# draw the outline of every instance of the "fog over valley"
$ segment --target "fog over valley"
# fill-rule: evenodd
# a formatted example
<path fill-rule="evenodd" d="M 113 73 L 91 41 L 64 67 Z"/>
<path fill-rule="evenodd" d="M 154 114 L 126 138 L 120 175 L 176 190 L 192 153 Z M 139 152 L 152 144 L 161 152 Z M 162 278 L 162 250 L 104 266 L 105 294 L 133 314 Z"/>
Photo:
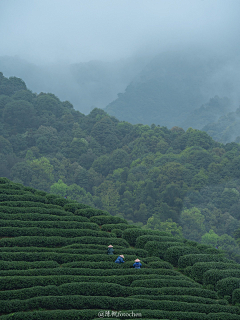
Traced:
<path fill-rule="evenodd" d="M 239 19 L 240 3 L 236 0 L 225 1 L 221 0 L 186 0 L 180 1 L 176 0 L 126 1 L 113 2 L 108 0 L 96 1 L 57 1 L 1 0 L 0 7 L 1 46 L 0 51 L 0 71 L 6 76 L 16 76 L 22 78 L 30 90 L 37 93 L 44 92 L 52 92 L 61 99 L 70 101 L 76 109 L 85 114 L 89 113 L 94 107 L 106 109 L 108 113 L 131 123 L 158 124 L 170 127 L 177 125 L 186 129 L 190 126 L 201 129 L 210 122 L 216 122 L 220 117 L 236 110 L 239 104 L 240 65 L 238 35 L 240 27 Z M 190 122 L 194 117 L 192 113 L 209 103 L 216 95 L 221 99 L 227 96 L 229 100 L 223 111 L 218 104 L 212 110 L 209 119 L 209 108 L 202 108 L 200 113 L 205 120 Z M 237 132 L 230 140 L 237 138 Z"/>

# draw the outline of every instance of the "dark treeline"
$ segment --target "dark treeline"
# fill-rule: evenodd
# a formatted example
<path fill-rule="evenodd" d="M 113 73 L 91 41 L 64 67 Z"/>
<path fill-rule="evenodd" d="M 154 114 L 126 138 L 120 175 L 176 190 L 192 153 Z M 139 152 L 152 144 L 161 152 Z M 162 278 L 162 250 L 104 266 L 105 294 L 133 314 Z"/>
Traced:
<path fill-rule="evenodd" d="M 58 194 L 104 210 L 149 228 L 172 232 L 172 234 L 220 247 L 218 248 L 228 250 L 230 256 L 234 257 L 240 254 L 234 233 L 239 226 L 240 214 L 240 145 L 236 143 L 221 144 L 215 141 L 205 132 L 190 128 L 185 131 L 178 127 L 168 128 L 155 125 L 132 125 L 127 122 L 119 121 L 100 109 L 94 109 L 86 116 L 75 110 L 69 101 L 61 102 L 55 95 L 48 93 L 33 94 L 21 79 L 14 77 L 6 78 L 0 73 L 0 176 L 9 178 L 16 182 L 45 191 Z"/>

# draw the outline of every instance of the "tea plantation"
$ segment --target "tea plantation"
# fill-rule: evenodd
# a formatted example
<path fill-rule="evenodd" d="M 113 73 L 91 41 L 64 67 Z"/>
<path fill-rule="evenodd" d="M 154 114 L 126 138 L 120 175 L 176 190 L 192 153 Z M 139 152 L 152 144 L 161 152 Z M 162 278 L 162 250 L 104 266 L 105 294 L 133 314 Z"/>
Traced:
<path fill-rule="evenodd" d="M 23 320 L 108 319 L 137 319 L 222 320 L 240 319 L 240 265 L 225 258 L 224 253 L 216 249 L 183 239 L 174 237 L 164 232 L 141 229 L 131 225 L 121 218 L 112 216 L 107 212 L 50 194 L 14 183 L 5 178 L 0 178 L 0 320 Z M 142 269 L 132 268 L 136 258 L 141 259 Z M 118 255 L 124 255 L 125 262 L 121 264 L 114 263 Z M 107 255 L 107 249 L 109 244 L 113 245 L 114 255 Z"/>

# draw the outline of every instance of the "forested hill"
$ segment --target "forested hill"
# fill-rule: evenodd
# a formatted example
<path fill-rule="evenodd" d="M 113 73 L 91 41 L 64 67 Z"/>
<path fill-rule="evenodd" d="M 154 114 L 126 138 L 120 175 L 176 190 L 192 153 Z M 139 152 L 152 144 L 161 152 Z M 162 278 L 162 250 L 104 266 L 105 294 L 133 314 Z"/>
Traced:
<path fill-rule="evenodd" d="M 240 145 L 236 143 L 222 144 L 215 142 L 207 133 L 189 128 L 186 132 L 182 128 L 174 127 L 170 130 L 161 126 L 134 125 L 120 121 L 100 109 L 95 109 L 86 116 L 75 110 L 69 102 L 61 102 L 55 95 L 48 93 L 32 94 L 21 79 L 13 77 L 8 79 L 0 74 L 0 176 L 9 178 L 16 182 L 45 191 L 58 194 L 107 211 L 114 215 L 160 230 L 168 230 L 174 234 L 182 234 L 189 239 L 209 243 L 229 251 L 229 256 L 238 259 L 239 248 L 233 237 L 235 230 L 239 227 L 240 213 Z"/>
<path fill-rule="evenodd" d="M 240 265 L 232 260 L 227 259 L 222 251 L 178 236 L 174 237 L 168 232 L 145 230 L 128 224 L 126 220 L 112 216 L 106 211 L 95 209 L 80 203 L 15 183 L 0 177 L 0 320 L 55 320 L 76 319 L 91 320 L 115 318 L 124 319 L 140 318 L 145 320 L 158 319 L 181 320 L 238 320 L 240 316 L 239 300 L 240 296 Z M 123 258 L 121 263 L 115 263 L 120 254 Z M 142 264 L 135 270 L 137 258 Z M 112 248 L 109 253 L 110 243 Z"/>

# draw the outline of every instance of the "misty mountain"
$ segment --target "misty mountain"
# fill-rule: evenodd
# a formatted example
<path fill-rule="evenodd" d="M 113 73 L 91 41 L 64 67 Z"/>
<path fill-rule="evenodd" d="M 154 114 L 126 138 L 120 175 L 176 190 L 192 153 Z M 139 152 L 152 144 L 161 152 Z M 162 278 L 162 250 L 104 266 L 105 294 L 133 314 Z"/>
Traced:
<path fill-rule="evenodd" d="M 124 90 L 133 78 L 139 73 L 146 63 L 146 57 L 130 58 L 112 62 L 92 61 L 83 63 L 69 64 L 64 63 L 53 65 L 36 65 L 28 62 L 17 57 L 0 57 L 0 71 L 6 76 L 16 76 L 22 78 L 31 89 L 35 93 L 46 92 L 54 92 L 56 96 L 63 100 L 67 100 L 71 101 L 76 109 L 86 114 L 90 112 L 93 107 L 104 108 L 108 103 L 117 98 L 117 93 Z"/>
<path fill-rule="evenodd" d="M 232 141 L 234 141 L 238 143 L 240 143 L 240 106 L 235 112 L 231 112 L 219 118 L 216 122 L 205 125 L 202 129 L 202 130 L 207 132 L 213 139 L 220 142 L 225 143 Z"/>
<path fill-rule="evenodd" d="M 191 126 L 198 128 L 202 126 L 197 121 L 197 117 L 192 120 L 192 112 L 199 108 L 211 98 L 217 95 L 221 97 L 226 96 L 236 103 L 239 98 L 239 93 L 236 88 L 239 82 L 239 77 L 236 70 L 239 70 L 239 62 L 233 58 L 211 56 L 210 54 L 202 54 L 194 52 L 170 52 L 160 54 L 153 59 L 127 87 L 124 93 L 118 94 L 118 98 L 109 104 L 105 109 L 109 114 L 114 116 L 121 120 L 129 121 L 134 124 L 140 123 L 145 124 L 158 124 L 169 127 L 178 126 Z M 213 107 L 207 110 L 207 114 L 212 113 L 210 121 L 214 121 L 226 111 L 233 111 L 234 107 L 230 103 L 223 108 L 217 109 Z"/>
<path fill-rule="evenodd" d="M 231 102 L 229 98 L 225 97 L 221 98 L 217 96 L 214 96 L 216 97 L 210 99 L 209 102 L 203 105 L 199 108 L 194 110 L 187 118 L 186 120 L 182 122 L 181 127 L 185 129 L 192 127 L 192 128 L 202 130 L 202 128 L 209 124 L 216 122 L 217 122 L 220 117 L 223 116 L 229 112 L 233 107 Z"/>

